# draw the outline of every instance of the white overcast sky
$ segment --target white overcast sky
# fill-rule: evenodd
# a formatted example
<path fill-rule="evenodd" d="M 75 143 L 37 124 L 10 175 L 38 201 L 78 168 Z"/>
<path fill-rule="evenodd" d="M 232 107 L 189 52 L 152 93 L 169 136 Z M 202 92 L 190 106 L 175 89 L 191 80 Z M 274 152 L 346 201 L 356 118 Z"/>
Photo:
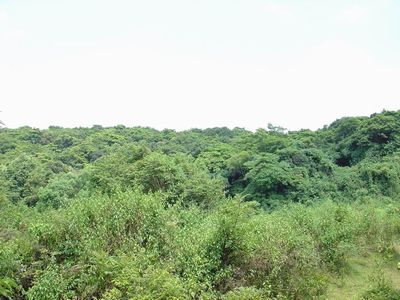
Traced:
<path fill-rule="evenodd" d="M 218 126 L 243 127 L 253 130 L 271 123 L 293 130 L 303 128 L 317 129 L 343 116 L 366 115 L 386 109 L 400 110 L 400 0 L 353 1 L 349 0 L 294 0 L 290 1 L 246 0 L 117 0 L 113 1 L 91 0 L 0 0 L 0 118 L 11 128 L 27 125 L 42 128 L 55 125 L 68 127 L 102 125 L 150 126 L 158 129 L 169 128 L 180 130 L 196 127 L 201 128 Z"/>

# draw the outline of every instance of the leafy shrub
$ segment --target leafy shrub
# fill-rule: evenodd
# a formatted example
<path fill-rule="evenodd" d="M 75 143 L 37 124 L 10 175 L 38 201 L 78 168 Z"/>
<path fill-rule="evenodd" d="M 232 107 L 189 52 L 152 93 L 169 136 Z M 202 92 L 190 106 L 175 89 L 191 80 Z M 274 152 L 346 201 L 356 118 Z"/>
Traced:
<path fill-rule="evenodd" d="M 79 191 L 83 188 L 84 182 L 80 176 L 76 174 L 72 173 L 64 173 L 52 178 L 46 186 L 39 189 L 38 192 L 38 206 L 58 208 L 67 203 L 67 201 L 77 195 Z"/>
<path fill-rule="evenodd" d="M 68 289 L 68 282 L 63 276 L 60 272 L 60 268 L 56 266 L 52 265 L 47 268 L 37 279 L 32 288 L 29 289 L 27 293 L 27 299 L 32 300 L 41 299 L 45 300 L 62 299 L 67 299 L 73 297 L 73 292 Z"/>

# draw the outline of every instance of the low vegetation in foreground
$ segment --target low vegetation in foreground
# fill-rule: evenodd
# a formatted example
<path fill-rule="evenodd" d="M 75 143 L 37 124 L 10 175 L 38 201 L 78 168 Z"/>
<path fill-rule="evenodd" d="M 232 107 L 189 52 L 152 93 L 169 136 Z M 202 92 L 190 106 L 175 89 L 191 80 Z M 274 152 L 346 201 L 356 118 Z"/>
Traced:
<path fill-rule="evenodd" d="M 345 117 L 317 131 L 304 130 L 289 132 L 273 125 L 252 132 L 239 128 L 194 129 L 181 132 L 138 127 L 128 128 L 123 126 L 64 129 L 57 127 L 42 130 L 26 127 L 15 129 L 0 128 L 0 297 L 7 299 L 100 299 L 104 300 L 135 299 L 400 299 L 400 259 L 399 255 L 400 211 L 400 112 L 386 111 L 367 117 Z"/>

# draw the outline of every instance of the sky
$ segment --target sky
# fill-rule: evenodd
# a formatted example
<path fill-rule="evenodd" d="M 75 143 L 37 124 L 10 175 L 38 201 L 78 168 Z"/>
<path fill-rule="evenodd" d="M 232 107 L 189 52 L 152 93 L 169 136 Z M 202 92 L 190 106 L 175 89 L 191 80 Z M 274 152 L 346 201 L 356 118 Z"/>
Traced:
<path fill-rule="evenodd" d="M 113 1 L 93 0 L 0 0 L 0 119 L 10 128 L 25 126 L 44 128 L 53 125 L 68 127 L 103 125 L 150 126 L 158 129 L 169 128 L 178 130 L 213 127 L 243 127 L 251 130 L 266 128 L 268 123 L 294 130 L 304 128 L 317 129 L 341 117 L 367 115 L 384 110 L 400 110 L 400 0 L 355 1 L 351 0 L 196 0 L 117 0 Z"/>

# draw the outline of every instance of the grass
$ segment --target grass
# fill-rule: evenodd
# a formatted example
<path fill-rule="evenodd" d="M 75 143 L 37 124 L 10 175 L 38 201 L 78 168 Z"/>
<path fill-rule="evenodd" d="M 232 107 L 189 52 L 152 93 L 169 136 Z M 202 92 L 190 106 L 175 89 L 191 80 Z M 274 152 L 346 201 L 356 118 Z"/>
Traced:
<path fill-rule="evenodd" d="M 362 255 L 356 256 L 349 259 L 347 268 L 343 275 L 334 277 L 331 280 L 326 295 L 324 299 L 329 300 L 343 299 L 350 300 L 360 299 L 362 294 L 371 287 L 371 278 L 378 275 L 376 274 L 381 270 L 382 275 L 390 281 L 395 289 L 400 289 L 400 270 L 397 269 L 398 262 L 400 262 L 400 244 L 397 244 L 394 248 L 395 250 L 392 256 L 384 256 L 381 254 L 369 251 Z"/>

